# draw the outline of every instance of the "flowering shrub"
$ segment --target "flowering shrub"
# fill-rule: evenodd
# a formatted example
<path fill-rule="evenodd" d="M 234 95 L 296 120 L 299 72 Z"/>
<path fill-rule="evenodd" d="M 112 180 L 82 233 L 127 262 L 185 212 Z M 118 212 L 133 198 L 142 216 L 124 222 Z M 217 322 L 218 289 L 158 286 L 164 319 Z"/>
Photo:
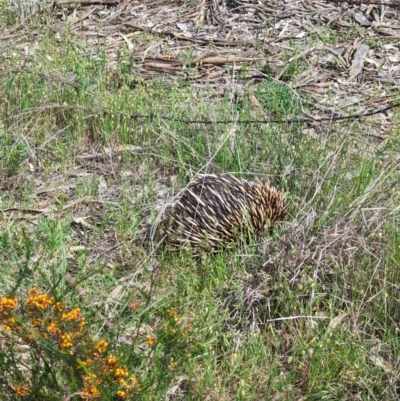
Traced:
<path fill-rule="evenodd" d="M 62 371 L 75 381 L 80 384 L 79 395 L 82 400 L 91 400 L 100 399 L 103 393 L 114 394 L 117 398 L 126 399 L 130 393 L 138 393 L 140 389 L 137 378 L 125 365 L 121 364 L 116 356 L 108 352 L 109 344 L 106 340 L 93 341 L 85 329 L 86 323 L 80 308 L 70 308 L 59 302 L 55 302 L 54 297 L 41 292 L 35 287 L 28 291 L 28 297 L 24 303 L 20 303 L 16 297 L 3 296 L 0 300 L 0 322 L 6 341 L 10 346 L 6 357 L 9 369 L 5 369 L 9 387 L 13 392 L 12 396 L 22 398 L 35 395 L 43 399 L 47 393 L 51 393 L 57 383 L 41 380 L 35 380 L 42 375 L 33 374 L 50 369 L 51 361 L 50 356 L 59 356 L 63 366 L 57 366 L 58 374 Z M 30 352 L 28 362 L 31 366 L 31 374 L 22 375 L 23 360 L 16 357 L 16 345 L 25 345 Z M 66 385 L 60 380 L 57 385 Z M 16 362 L 13 367 L 12 361 Z"/>
<path fill-rule="evenodd" d="M 22 301 L 13 296 L 0 296 L 0 356 L 3 360 L 3 375 L 0 379 L 0 394 L 6 394 L 10 400 L 17 399 L 53 400 L 62 398 L 77 400 L 135 399 L 142 396 L 142 383 L 147 372 L 150 377 L 148 387 L 154 385 L 154 372 L 147 368 L 152 364 L 158 367 L 158 374 L 164 377 L 173 375 L 180 365 L 179 361 L 190 356 L 192 346 L 189 335 L 192 327 L 181 323 L 174 308 L 161 310 L 157 326 L 143 337 L 132 338 L 133 344 L 128 346 L 129 352 L 103 339 L 94 340 L 80 307 L 70 307 L 65 303 L 56 301 L 53 296 L 40 291 L 36 286 L 28 291 L 26 300 Z M 133 354 L 136 363 L 133 368 L 140 371 L 142 366 L 146 367 L 140 379 L 122 362 L 117 352 L 121 355 Z M 131 310 L 137 310 L 138 302 L 131 302 L 129 306 Z"/>

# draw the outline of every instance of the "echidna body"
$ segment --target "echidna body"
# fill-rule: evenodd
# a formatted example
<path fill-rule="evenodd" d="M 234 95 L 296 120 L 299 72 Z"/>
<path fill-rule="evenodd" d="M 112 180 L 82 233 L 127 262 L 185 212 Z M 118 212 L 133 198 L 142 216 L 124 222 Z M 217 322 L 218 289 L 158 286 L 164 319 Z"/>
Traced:
<path fill-rule="evenodd" d="M 205 175 L 190 184 L 186 189 L 182 191 L 178 200 L 166 212 L 166 217 L 162 226 L 166 241 L 175 249 L 187 248 L 216 250 L 220 247 L 241 238 L 247 239 L 259 235 L 267 228 L 271 229 L 274 223 L 283 219 L 287 215 L 288 205 L 282 193 L 272 186 L 265 182 L 250 182 L 243 179 L 239 179 L 229 174 L 220 174 L 216 175 Z"/>

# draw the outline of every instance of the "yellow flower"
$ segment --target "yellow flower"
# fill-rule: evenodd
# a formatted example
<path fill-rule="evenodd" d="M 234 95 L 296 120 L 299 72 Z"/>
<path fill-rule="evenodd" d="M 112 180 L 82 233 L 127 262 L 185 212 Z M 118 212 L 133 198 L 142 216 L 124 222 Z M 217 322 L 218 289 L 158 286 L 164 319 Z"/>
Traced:
<path fill-rule="evenodd" d="M 132 375 L 130 379 L 131 383 L 131 386 L 135 386 L 137 383 L 137 377 L 134 375 Z"/>
<path fill-rule="evenodd" d="M 102 380 L 98 378 L 95 374 L 90 374 L 84 377 L 84 385 L 81 391 L 82 391 L 81 398 L 85 400 L 91 400 L 99 398 L 101 394 L 97 387 L 95 386 L 101 384 Z"/>
<path fill-rule="evenodd" d="M 4 321 L 2 325 L 3 330 L 8 331 L 14 330 L 16 329 L 15 325 L 16 321 L 16 318 L 15 317 L 11 317 L 5 320 Z"/>
<path fill-rule="evenodd" d="M 85 360 L 80 363 L 85 367 L 89 367 L 92 363 L 93 362 L 89 359 Z"/>
<path fill-rule="evenodd" d="M 128 369 L 124 366 L 121 367 L 116 369 L 115 370 L 115 374 L 114 372 L 115 377 L 119 379 L 128 377 L 129 372 L 128 374 Z"/>
<path fill-rule="evenodd" d="M 148 337 L 147 337 L 146 341 L 148 345 L 148 346 L 152 346 L 155 345 L 156 341 L 155 337 L 150 336 Z"/>
<path fill-rule="evenodd" d="M 41 326 L 42 324 L 42 320 L 40 319 L 32 319 L 31 322 L 34 327 L 36 327 L 36 328 Z"/>
<path fill-rule="evenodd" d="M 58 312 L 62 312 L 64 308 L 64 306 L 61 302 L 57 302 L 56 304 L 55 302 L 54 309 Z"/>
<path fill-rule="evenodd" d="M 127 398 L 127 394 L 126 391 L 122 390 L 119 390 L 118 389 L 117 394 L 120 398 L 125 399 Z"/>
<path fill-rule="evenodd" d="M 0 316 L 9 316 L 9 313 L 14 310 L 16 309 L 18 300 L 16 298 L 4 296 L 5 297 L 0 298 Z"/>
<path fill-rule="evenodd" d="M 48 330 L 50 334 L 57 335 L 61 334 L 61 329 L 60 329 L 55 321 L 53 321 L 47 326 L 47 330 Z"/>
<path fill-rule="evenodd" d="M 104 369 L 105 372 L 109 372 L 114 370 L 116 367 L 117 362 L 118 362 L 117 358 L 113 355 L 109 355 L 106 359 Z"/>
<path fill-rule="evenodd" d="M 92 400 L 100 397 L 100 392 L 95 386 L 91 385 L 87 385 L 82 388 L 82 390 L 81 399 L 86 400 Z"/>
<path fill-rule="evenodd" d="M 64 349 L 69 348 L 73 346 L 73 333 L 66 333 L 61 335 L 60 348 L 64 350 Z"/>
<path fill-rule="evenodd" d="M 28 297 L 25 303 L 30 309 L 30 311 L 31 315 L 35 310 L 44 310 L 49 308 L 50 306 L 54 304 L 54 297 L 48 295 L 43 293 L 39 293 L 37 287 L 33 287 L 28 293 Z"/>
<path fill-rule="evenodd" d="M 80 311 L 81 310 L 78 306 L 77 308 L 70 310 L 72 311 L 62 313 L 61 319 L 64 321 L 67 320 L 75 320 L 79 317 Z"/>
<path fill-rule="evenodd" d="M 167 312 L 168 315 L 176 324 L 179 320 L 176 314 L 174 309 L 168 309 Z"/>
<path fill-rule="evenodd" d="M 171 371 L 177 370 L 175 369 L 178 367 L 178 363 L 176 362 L 171 362 L 170 364 L 169 362 L 168 369 Z"/>
<path fill-rule="evenodd" d="M 79 323 L 78 327 L 76 331 L 77 336 L 78 335 L 82 334 L 84 328 L 86 323 L 84 317 L 81 317 Z"/>
<path fill-rule="evenodd" d="M 137 385 L 137 377 L 134 375 L 132 375 L 129 380 L 128 382 L 124 379 L 122 378 L 118 379 L 118 383 L 123 390 L 130 391 Z M 137 390 L 137 388 L 134 389 Z M 129 382 L 130 380 L 130 384 Z"/>
<path fill-rule="evenodd" d="M 97 377 L 97 375 L 93 374 L 88 374 L 88 375 L 84 377 L 84 379 L 85 383 L 92 384 L 94 383 L 101 384 L 102 380 Z"/>
<path fill-rule="evenodd" d="M 116 356 L 112 355 L 109 355 L 106 359 L 106 363 L 111 366 L 115 366 L 118 360 L 117 360 Z"/>
<path fill-rule="evenodd" d="M 106 352 L 108 345 L 107 341 L 103 340 L 100 340 L 94 344 L 94 348 L 98 353 L 102 354 Z"/>

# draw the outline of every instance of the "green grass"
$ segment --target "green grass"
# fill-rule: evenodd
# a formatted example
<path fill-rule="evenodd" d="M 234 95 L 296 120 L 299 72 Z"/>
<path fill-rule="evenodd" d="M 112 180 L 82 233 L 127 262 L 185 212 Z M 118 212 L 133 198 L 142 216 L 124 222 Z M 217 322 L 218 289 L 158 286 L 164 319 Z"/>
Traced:
<path fill-rule="evenodd" d="M 26 59 L 11 43 L 3 48 L 7 56 L 1 66 L 0 87 L 7 100 L 0 105 L 0 296 L 16 296 L 22 305 L 18 312 L 23 327 L 32 327 L 26 306 L 27 290 L 35 286 L 71 309 L 80 307 L 86 322 L 85 334 L 79 338 L 71 355 L 54 340 L 36 339 L 23 332 L 0 331 L 0 399 L 77 400 L 84 383 L 84 372 L 76 368 L 79 359 L 93 351 L 90 338 L 107 340 L 109 349 L 141 384 L 128 398 L 138 400 L 395 400 L 398 379 L 399 261 L 400 253 L 398 171 L 396 162 L 398 131 L 393 128 L 379 149 L 363 139 L 368 120 L 355 124 L 326 124 L 316 136 L 306 135 L 301 124 L 187 124 L 181 120 L 254 120 L 247 86 L 239 102 L 208 87 L 191 87 L 190 78 L 167 84 L 163 76 L 148 82 L 131 74 L 134 61 L 121 50 L 115 71 L 109 72 L 107 54 L 99 48 L 81 47 L 66 29 L 57 38 L 49 31 L 44 17 L 42 39 Z M 290 203 L 290 217 L 276 229 L 272 237 L 195 261 L 190 254 L 153 253 L 144 235 L 177 188 L 183 188 L 198 172 L 230 172 L 246 178 L 270 179 L 286 192 Z M 312 107 L 311 101 L 290 89 L 290 80 L 306 67 L 300 59 L 286 73 L 284 83 L 267 80 L 256 85 L 254 95 L 270 119 L 295 118 Z M 98 386 L 104 400 L 118 399 L 110 377 Z M 0 12 L 2 27 L 17 19 L 10 7 Z M 19 398 L 10 386 L 27 385 L 30 394 Z M 93 371 L 102 375 L 101 357 Z M 140 113 L 153 118 L 133 118 Z M 147 42 L 148 34 L 136 38 Z"/>

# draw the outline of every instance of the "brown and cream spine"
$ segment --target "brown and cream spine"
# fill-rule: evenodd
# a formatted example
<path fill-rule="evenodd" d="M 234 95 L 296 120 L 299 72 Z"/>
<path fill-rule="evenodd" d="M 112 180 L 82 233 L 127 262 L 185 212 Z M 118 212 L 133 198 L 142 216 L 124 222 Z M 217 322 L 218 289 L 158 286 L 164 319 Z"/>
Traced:
<path fill-rule="evenodd" d="M 288 203 L 282 193 L 275 187 L 266 182 L 252 182 L 237 178 L 229 174 L 217 174 L 200 176 L 179 194 L 176 202 L 166 210 L 160 229 L 168 244 L 174 249 L 191 248 L 196 250 L 205 249 L 216 250 L 221 246 L 242 238 L 246 239 L 262 234 L 266 228 L 271 230 L 275 223 L 285 218 L 288 211 Z"/>

